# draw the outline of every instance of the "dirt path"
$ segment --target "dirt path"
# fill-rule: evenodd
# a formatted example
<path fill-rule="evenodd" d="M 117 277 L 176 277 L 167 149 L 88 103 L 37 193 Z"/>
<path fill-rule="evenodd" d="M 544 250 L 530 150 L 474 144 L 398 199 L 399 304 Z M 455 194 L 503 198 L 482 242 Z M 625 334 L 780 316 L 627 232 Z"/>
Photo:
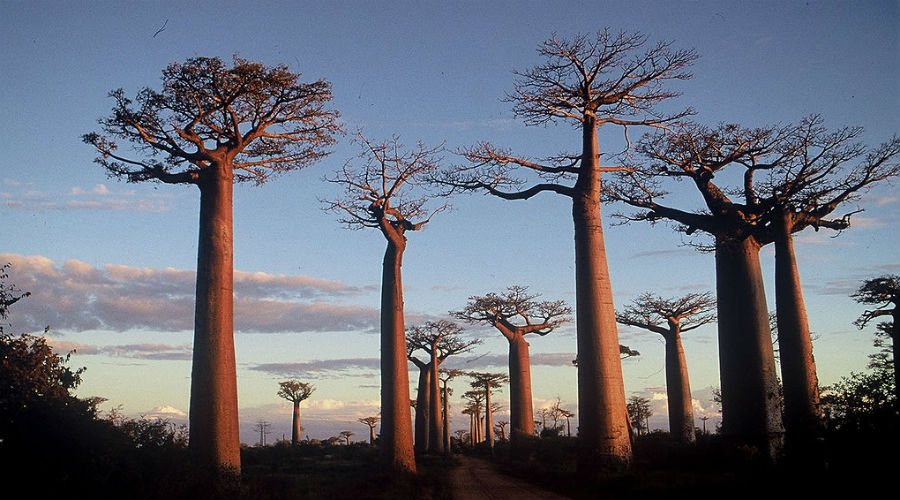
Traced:
<path fill-rule="evenodd" d="M 460 465 L 453 469 L 451 476 L 454 500 L 568 500 L 565 496 L 539 488 L 512 477 L 504 475 L 496 471 L 492 464 L 484 460 L 461 455 L 457 455 Z"/>

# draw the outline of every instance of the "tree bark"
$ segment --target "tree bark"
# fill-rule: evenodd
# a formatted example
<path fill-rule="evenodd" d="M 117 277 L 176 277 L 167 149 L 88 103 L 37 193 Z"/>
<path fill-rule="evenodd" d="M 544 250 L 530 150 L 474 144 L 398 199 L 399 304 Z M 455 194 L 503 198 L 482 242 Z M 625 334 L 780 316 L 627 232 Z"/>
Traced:
<path fill-rule="evenodd" d="M 817 443 L 822 431 L 822 419 L 817 376 L 807 315 L 793 245 L 791 229 L 793 225 L 792 214 L 785 212 L 775 226 L 775 290 L 779 349 L 784 398 L 784 419 L 787 453 L 803 462 L 812 461 L 818 454 Z"/>
<path fill-rule="evenodd" d="M 441 454 L 444 450 L 443 429 L 441 414 L 440 384 L 438 371 L 439 369 L 440 361 L 435 354 L 432 361 L 429 365 L 429 396 L 428 424 L 429 422 L 427 448 L 429 452 Z M 432 346 L 433 352 L 436 352 L 436 347 Z"/>
<path fill-rule="evenodd" d="M 201 462 L 240 473 L 240 447 L 233 323 L 233 222 L 232 207 L 233 177 L 229 166 L 213 166 L 198 183 L 200 191 L 200 205 L 194 336 L 189 423 L 191 449 Z"/>
<path fill-rule="evenodd" d="M 485 394 L 485 400 L 486 404 L 484 424 L 485 433 L 484 434 L 488 442 L 492 453 L 494 448 L 494 436 L 492 420 L 492 414 L 490 394 L 490 387 L 486 387 Z"/>
<path fill-rule="evenodd" d="M 522 334 L 512 334 L 509 338 L 509 354 L 508 358 L 510 381 L 510 434 L 511 446 L 514 451 L 523 439 L 532 437 L 534 433 L 534 422 L 530 367 L 529 345 Z"/>
<path fill-rule="evenodd" d="M 451 446 L 449 424 L 449 395 L 447 386 L 447 382 L 444 382 L 443 389 L 443 411 L 442 415 L 443 423 L 443 430 L 444 452 L 448 455 L 451 451 Z"/>
<path fill-rule="evenodd" d="M 592 475 L 598 471 L 613 472 L 624 470 L 631 464 L 632 450 L 627 431 L 624 384 L 622 374 L 615 310 L 604 243 L 600 204 L 601 178 L 594 118 L 586 116 L 583 128 L 583 158 L 573 196 L 573 214 L 575 243 L 576 317 L 578 373 L 579 439 L 580 450 L 578 464 L 579 474 Z"/>
<path fill-rule="evenodd" d="M 690 443 L 695 441 L 695 435 L 693 421 L 693 412 L 689 378 L 680 332 L 680 328 L 676 326 L 665 336 L 665 361 L 666 383 L 670 432 L 679 442 Z"/>
<path fill-rule="evenodd" d="M 414 424 L 414 450 L 416 455 L 422 455 L 428 450 L 429 436 L 429 430 L 430 368 L 430 364 L 417 365 L 419 369 Z"/>
<path fill-rule="evenodd" d="M 758 254 L 760 246 L 752 237 L 733 237 L 716 236 L 716 267 L 719 353 L 722 402 L 723 433 L 738 443 L 754 446 L 774 461 L 781 452 L 783 441 L 781 406 L 764 289 Z"/>
<path fill-rule="evenodd" d="M 292 440 L 291 438 L 292 445 L 297 445 L 300 439 L 301 428 L 300 409 L 300 401 L 293 402 L 292 434 Z"/>
<path fill-rule="evenodd" d="M 389 238 L 383 264 L 381 311 L 381 351 L 382 421 L 381 451 L 383 461 L 392 471 L 415 473 L 416 468 L 409 408 L 409 383 L 403 311 L 402 280 L 401 271 L 403 248 Z"/>

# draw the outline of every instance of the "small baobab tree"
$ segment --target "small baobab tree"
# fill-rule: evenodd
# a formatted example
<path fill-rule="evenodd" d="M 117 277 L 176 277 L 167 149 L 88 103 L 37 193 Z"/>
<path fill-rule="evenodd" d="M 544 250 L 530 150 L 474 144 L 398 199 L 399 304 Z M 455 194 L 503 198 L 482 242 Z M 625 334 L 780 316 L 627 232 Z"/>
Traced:
<path fill-rule="evenodd" d="M 900 381 L 897 370 L 898 331 L 900 331 L 900 275 L 885 275 L 865 280 L 852 296 L 860 304 L 874 305 L 875 309 L 867 310 L 853 323 L 860 329 L 864 328 L 868 323 L 876 318 L 887 316 L 892 319 L 879 323 L 877 327 L 875 346 L 887 352 L 880 352 L 872 356 L 870 365 L 876 368 L 884 368 L 893 369 L 895 385 L 895 399 L 900 402 Z M 892 344 L 888 349 L 884 344 L 883 338 L 888 338 Z"/>
<path fill-rule="evenodd" d="M 409 416 L 409 379 L 403 308 L 402 259 L 407 243 L 406 232 L 422 230 L 434 214 L 446 208 L 446 204 L 430 212 L 426 207 L 428 197 L 415 197 L 416 189 L 422 187 L 422 181 L 437 172 L 440 148 L 427 148 L 420 143 L 416 149 L 406 151 L 397 138 L 381 143 L 371 142 L 359 133 L 356 140 L 364 149 L 359 156 L 363 163 L 356 168 L 348 162 L 338 174 L 327 180 L 344 187 L 344 193 L 339 199 L 327 202 L 328 208 L 342 214 L 341 222 L 354 229 L 373 228 L 380 230 L 387 242 L 383 263 L 381 305 L 381 362 L 382 412 L 381 451 L 384 464 L 392 470 L 406 472 L 415 472 L 412 428 Z"/>
<path fill-rule="evenodd" d="M 413 327 L 407 330 L 407 349 L 410 353 L 408 357 L 420 369 L 420 379 L 418 397 L 419 404 L 426 406 L 424 410 L 417 406 L 416 417 L 416 452 L 427 452 L 444 453 L 443 425 L 439 380 L 439 367 L 450 356 L 471 351 L 473 347 L 481 343 L 481 339 L 463 339 L 463 329 L 451 320 L 428 321 L 420 326 Z M 420 413 L 424 415 L 426 428 L 421 434 L 423 443 L 421 449 L 418 441 L 420 436 L 418 429 Z M 421 361 L 413 355 L 418 350 L 423 350 L 428 356 L 428 361 Z"/>
<path fill-rule="evenodd" d="M 663 42 L 646 48 L 648 37 L 639 33 L 614 33 L 607 29 L 592 36 L 578 34 L 570 39 L 554 36 L 541 44 L 537 52 L 544 62 L 528 70 L 517 72 L 514 90 L 506 99 L 513 103 L 513 112 L 529 126 L 563 122 L 575 125 L 581 131 L 581 150 L 577 153 L 554 154 L 546 159 L 529 159 L 485 142 L 460 152 L 471 165 L 450 170 L 441 180 L 456 189 L 485 191 L 506 200 L 525 200 L 545 191 L 571 199 L 575 238 L 576 315 L 580 428 L 579 470 L 593 475 L 599 470 L 620 470 L 628 467 L 632 456 L 625 415 L 625 395 L 618 349 L 618 336 L 601 219 L 602 174 L 622 168 L 602 165 L 597 132 L 602 127 L 620 127 L 624 132 L 627 147 L 629 128 L 659 127 L 690 114 L 690 110 L 666 114 L 655 108 L 678 94 L 665 88 L 665 83 L 689 78 L 686 68 L 697 58 L 692 50 L 672 50 L 669 42 Z"/>
<path fill-rule="evenodd" d="M 539 295 L 529 294 L 524 286 L 512 286 L 502 293 L 490 293 L 484 296 L 472 296 L 463 310 L 451 313 L 457 318 L 470 323 L 485 323 L 494 327 L 507 339 L 509 346 L 510 416 L 511 423 L 510 437 L 514 450 L 518 445 L 518 436 L 532 436 L 534 432 L 534 414 L 532 398 L 529 345 L 524 336 L 529 334 L 546 335 L 559 326 L 570 320 L 571 310 L 564 301 L 536 301 Z"/>
<path fill-rule="evenodd" d="M 485 438 L 487 439 L 492 450 L 494 446 L 494 438 L 492 416 L 495 411 L 494 405 L 491 402 L 491 398 L 492 390 L 501 388 L 503 383 L 507 383 L 509 379 L 508 375 L 500 373 L 478 372 L 470 372 L 466 374 L 472 379 L 470 384 L 473 389 L 482 391 L 484 395 L 484 399 L 485 403 L 484 408 L 484 422 Z"/>
<path fill-rule="evenodd" d="M 649 417 L 652 416 L 652 410 L 650 406 L 650 399 L 638 396 L 631 396 L 628 401 L 628 409 L 632 426 L 636 429 L 639 436 L 645 432 L 649 433 Z"/>
<path fill-rule="evenodd" d="M 351 443 L 351 436 L 355 434 L 353 432 L 348 430 L 344 430 L 339 433 L 339 436 L 345 440 L 345 444 L 349 446 Z"/>
<path fill-rule="evenodd" d="M 485 391 L 480 390 L 470 390 L 465 392 L 462 397 L 466 401 L 466 405 L 461 413 L 470 415 L 470 426 L 471 444 L 474 445 L 483 441 L 484 437 L 482 425 L 483 420 L 483 411 L 485 407 Z"/>
<path fill-rule="evenodd" d="M 441 396 L 443 407 L 442 415 L 443 421 L 443 431 L 444 447 L 445 453 L 450 453 L 451 449 L 449 425 L 450 425 L 449 408 L 449 398 L 452 393 L 452 389 L 448 387 L 450 381 L 457 377 L 465 374 L 464 370 L 454 369 L 441 369 L 439 372 L 439 377 L 442 384 L 442 396 Z"/>
<path fill-rule="evenodd" d="M 376 437 L 375 428 L 377 424 L 381 417 L 375 416 L 371 416 L 358 419 L 359 422 L 367 425 L 369 429 L 369 445 L 374 444 Z"/>
<path fill-rule="evenodd" d="M 330 83 L 321 80 L 307 84 L 285 66 L 269 67 L 235 57 L 231 68 L 219 58 L 199 57 L 170 65 L 162 72 L 162 91 L 143 88 L 132 101 L 121 88 L 110 93 L 115 102 L 110 116 L 100 119 L 101 133 L 86 133 L 82 139 L 100 152 L 96 160 L 109 174 L 133 182 L 153 181 L 196 186 L 200 193 L 199 235 L 190 412 L 190 447 L 201 462 L 216 467 L 241 469 L 236 377 L 233 340 L 233 232 L 232 195 L 234 182 L 250 181 L 261 185 L 275 174 L 309 166 L 324 157 L 339 130 L 338 113 L 325 108 L 332 97 Z M 122 151 L 117 140 L 134 145 L 132 154 Z"/>
<path fill-rule="evenodd" d="M 300 407 L 302 402 L 310 397 L 316 388 L 311 384 L 292 379 L 292 380 L 279 382 L 278 396 L 291 402 L 293 406 L 291 444 L 296 446 L 300 439 L 302 427 L 301 424 L 301 414 Z"/>
<path fill-rule="evenodd" d="M 507 437 L 506 436 L 506 428 L 510 422 L 505 420 L 500 420 L 495 425 L 496 430 L 499 432 L 501 441 L 506 441 Z"/>
<path fill-rule="evenodd" d="M 695 437 L 692 400 L 687 365 L 681 338 L 681 334 L 715 321 L 715 299 L 708 293 L 689 293 L 679 298 L 665 299 L 648 292 L 641 295 L 621 312 L 617 313 L 617 322 L 646 330 L 662 335 L 665 341 L 665 367 L 669 425 L 671 434 L 680 442 L 693 442 Z"/>

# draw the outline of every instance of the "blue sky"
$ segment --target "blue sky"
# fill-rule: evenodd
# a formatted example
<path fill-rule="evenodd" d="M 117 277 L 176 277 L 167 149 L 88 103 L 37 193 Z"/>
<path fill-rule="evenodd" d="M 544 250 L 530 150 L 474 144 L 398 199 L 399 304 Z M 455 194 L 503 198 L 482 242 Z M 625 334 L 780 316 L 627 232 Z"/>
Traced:
<path fill-rule="evenodd" d="M 535 158 L 575 149 L 581 137 L 571 126 L 525 127 L 501 98 L 512 89 L 513 72 L 539 64 L 535 48 L 554 32 L 564 37 L 603 29 L 642 31 L 653 42 L 670 39 L 677 48 L 694 48 L 700 57 L 674 106 L 692 106 L 702 123 L 736 122 L 750 126 L 795 122 L 812 113 L 822 114 L 829 129 L 860 124 L 870 146 L 888 139 L 900 131 L 900 10 L 896 1 L 824 2 L 377 2 L 207 2 L 32 2 L 1 0 L 0 5 L 0 141 L 4 153 L 0 159 L 0 254 L 13 263 L 12 280 L 35 295 L 12 310 L 13 331 L 37 331 L 50 324 L 52 340 L 61 348 L 78 348 L 72 364 L 88 367 L 80 395 L 104 395 L 130 415 L 188 409 L 193 271 L 195 267 L 198 195 L 193 187 L 119 183 L 92 162 L 95 153 L 79 140 L 113 106 L 106 93 L 121 86 L 131 96 L 144 86 L 158 87 L 161 70 L 169 63 L 197 56 L 242 57 L 272 65 L 284 63 L 307 79 L 329 79 L 346 129 L 380 141 L 397 134 L 403 143 L 447 144 L 446 164 L 460 161 L 451 151 L 484 139 Z M 367 428 L 355 419 L 377 413 L 377 310 L 383 237 L 375 231 L 346 231 L 318 200 L 335 195 L 335 188 L 321 180 L 358 154 L 347 134 L 324 162 L 261 186 L 239 185 L 235 193 L 236 333 L 242 440 L 255 443 L 254 422 L 267 419 L 276 437 L 289 432 L 289 403 L 276 399 L 277 381 L 292 376 L 311 380 L 319 389 L 304 405 L 304 422 L 312 437 L 325 438 L 347 428 L 364 437 Z M 548 299 L 574 300 L 572 225 L 567 200 L 550 194 L 515 203 L 473 194 L 452 200 L 455 210 L 438 215 L 424 231 L 410 235 L 403 267 L 409 325 L 463 307 L 467 297 L 522 283 Z M 862 309 L 848 296 L 863 278 L 900 269 L 897 183 L 876 188 L 844 212 L 865 208 L 841 237 L 807 232 L 796 236 L 821 383 L 826 384 L 865 366 L 872 336 L 851 326 Z M 668 296 L 714 289 L 713 257 L 681 245 L 681 238 L 664 226 L 614 226 L 607 216 L 606 236 L 616 304 L 621 308 L 644 290 Z M 533 340 L 535 404 L 549 404 L 557 397 L 575 409 L 575 371 L 565 361 L 576 350 L 572 326 Z M 623 363 L 628 394 L 663 395 L 662 341 L 652 334 L 621 328 L 621 340 L 643 354 Z M 698 409 L 716 415 L 708 400 L 709 389 L 719 384 L 714 325 L 687 334 L 684 341 Z M 469 329 L 486 340 L 466 367 L 505 371 L 505 340 L 489 330 Z M 601 151 L 615 153 L 625 147 L 620 130 L 601 133 Z M 772 310 L 771 249 L 761 253 Z M 674 201 L 696 203 L 686 186 L 674 186 Z M 653 426 L 665 426 L 664 401 L 657 400 Z"/>

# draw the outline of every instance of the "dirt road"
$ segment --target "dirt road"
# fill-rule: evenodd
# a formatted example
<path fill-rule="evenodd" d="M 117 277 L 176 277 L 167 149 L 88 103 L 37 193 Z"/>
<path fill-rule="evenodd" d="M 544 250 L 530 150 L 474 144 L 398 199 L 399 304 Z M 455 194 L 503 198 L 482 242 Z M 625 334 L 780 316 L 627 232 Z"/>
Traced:
<path fill-rule="evenodd" d="M 457 455 L 460 465 L 452 471 L 453 496 L 455 500 L 568 500 L 565 496 L 533 486 L 518 479 L 501 474 L 487 461 L 462 455 Z"/>

